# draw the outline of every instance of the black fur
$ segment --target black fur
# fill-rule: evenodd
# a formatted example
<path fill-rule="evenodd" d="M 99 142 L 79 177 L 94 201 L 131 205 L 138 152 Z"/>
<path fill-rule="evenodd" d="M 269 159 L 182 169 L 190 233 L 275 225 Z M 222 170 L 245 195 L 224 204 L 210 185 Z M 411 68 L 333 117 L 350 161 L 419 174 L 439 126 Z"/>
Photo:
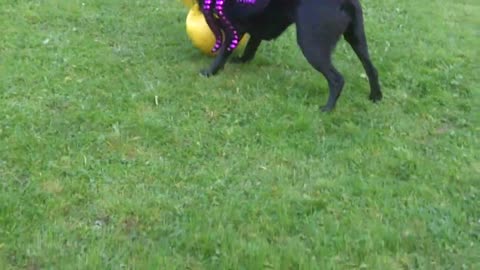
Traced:
<path fill-rule="evenodd" d="M 253 59 L 258 48 L 262 41 L 275 39 L 279 36 L 292 24 L 296 24 L 297 36 L 297 42 L 308 62 L 326 78 L 329 88 L 329 97 L 326 105 L 322 107 L 322 111 L 330 111 L 334 108 L 344 86 L 344 81 L 343 77 L 332 64 L 331 57 L 336 44 L 342 35 L 351 46 L 363 65 L 370 83 L 370 99 L 375 102 L 382 99 L 382 94 L 379 83 L 377 71 L 370 59 L 364 28 L 363 15 L 359 0 L 270 0 L 267 6 L 261 10 L 256 10 L 236 3 L 236 0 L 226 0 L 227 6 L 224 11 L 241 36 L 246 33 L 250 33 L 250 39 L 242 56 L 235 61 L 240 62 L 247 62 Z M 201 71 L 201 74 L 208 77 L 217 73 L 225 64 L 231 53 L 223 46 L 209 68 Z M 222 29 L 225 34 L 224 39 L 229 39 L 228 32 Z M 199 0 L 200 8 L 205 0 Z"/>

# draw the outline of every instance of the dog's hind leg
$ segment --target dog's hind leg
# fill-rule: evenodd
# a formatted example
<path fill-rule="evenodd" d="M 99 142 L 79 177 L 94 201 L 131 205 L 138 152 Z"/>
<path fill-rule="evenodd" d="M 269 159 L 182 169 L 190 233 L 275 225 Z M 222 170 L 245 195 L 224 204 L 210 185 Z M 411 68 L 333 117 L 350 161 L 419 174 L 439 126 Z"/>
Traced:
<path fill-rule="evenodd" d="M 343 89 L 344 83 L 344 79 L 340 72 L 334 67 L 331 61 L 330 57 L 330 50 L 326 48 L 321 48 L 314 51 L 308 48 L 302 49 L 302 50 L 307 59 L 312 66 L 324 75 L 328 83 L 329 91 L 329 96 L 326 104 L 320 108 L 323 112 L 328 112 L 334 109 L 337 101 Z"/>
<path fill-rule="evenodd" d="M 361 8 L 358 2 L 355 4 L 346 4 L 344 7 L 345 11 L 352 17 L 352 20 L 344 34 L 344 38 L 351 46 L 354 51 L 361 62 L 366 72 L 369 82 L 371 91 L 370 92 L 369 99 L 375 102 L 382 100 L 382 94 L 378 78 L 378 74 L 376 69 L 370 59 L 366 37 L 364 27 L 363 16 Z"/>
<path fill-rule="evenodd" d="M 343 89 L 344 83 L 344 78 L 340 73 L 333 65 L 331 59 L 332 48 L 328 46 L 325 46 L 316 42 L 314 43 L 309 43 L 303 40 L 299 40 L 299 44 L 301 48 L 303 53 L 310 64 L 317 70 L 323 74 L 326 79 L 328 83 L 329 91 L 329 95 L 327 103 L 322 107 L 322 111 L 329 111 L 333 110 L 340 95 Z"/>
<path fill-rule="evenodd" d="M 310 64 L 317 70 L 322 73 L 328 82 L 329 92 L 328 102 L 322 107 L 322 111 L 329 111 L 333 110 L 344 86 L 344 81 L 343 77 L 333 65 L 331 57 L 336 44 L 344 30 L 343 21 L 338 21 L 329 17 L 331 13 L 327 10 L 319 10 L 316 6 L 311 7 L 306 5 L 298 8 L 296 23 L 297 27 L 297 41 L 304 55 Z M 345 19 L 345 28 L 348 21 Z M 314 1 L 308 3 L 315 4 Z"/>

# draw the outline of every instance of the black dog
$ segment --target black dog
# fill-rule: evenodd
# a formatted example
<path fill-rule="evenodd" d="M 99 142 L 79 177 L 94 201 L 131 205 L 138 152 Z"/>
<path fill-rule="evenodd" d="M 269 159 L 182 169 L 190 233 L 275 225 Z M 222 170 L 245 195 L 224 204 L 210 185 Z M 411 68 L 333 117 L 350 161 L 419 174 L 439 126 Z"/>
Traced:
<path fill-rule="evenodd" d="M 336 70 L 331 61 L 331 57 L 336 44 L 342 35 L 351 46 L 363 65 L 370 83 L 370 100 L 375 102 L 382 99 L 382 94 L 379 83 L 377 71 L 369 57 L 367 42 L 364 29 L 363 14 L 359 0 L 198 0 L 200 7 L 204 14 L 207 22 L 217 38 L 217 42 L 213 51 L 218 51 L 218 54 L 209 68 L 201 71 L 201 74 L 208 77 L 217 73 L 224 65 L 241 38 L 246 33 L 250 34 L 250 39 L 242 56 L 236 60 L 240 62 L 246 62 L 253 59 L 261 41 L 274 39 L 281 35 L 291 24 L 295 23 L 297 32 L 297 42 L 308 62 L 317 70 L 323 74 L 328 82 L 329 90 L 329 98 L 322 111 L 330 111 L 334 108 L 344 86 L 343 76 Z"/>

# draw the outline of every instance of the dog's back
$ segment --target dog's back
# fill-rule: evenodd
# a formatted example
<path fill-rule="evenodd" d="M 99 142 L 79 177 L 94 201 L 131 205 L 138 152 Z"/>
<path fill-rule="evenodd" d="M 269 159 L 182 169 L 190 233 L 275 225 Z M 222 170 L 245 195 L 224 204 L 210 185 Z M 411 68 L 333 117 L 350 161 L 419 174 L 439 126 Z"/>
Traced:
<path fill-rule="evenodd" d="M 260 12 L 251 16 L 239 16 L 236 18 L 236 22 L 243 31 L 256 36 L 261 39 L 266 40 L 271 40 L 281 35 L 295 20 L 296 9 L 301 0 L 271 0 L 268 6 Z M 236 12 L 242 12 L 240 10 Z"/>
<path fill-rule="evenodd" d="M 244 31 L 257 36 L 265 40 L 270 40 L 276 38 L 282 34 L 286 28 L 297 21 L 298 13 L 298 9 L 301 5 L 310 7 L 308 13 L 312 20 L 325 18 L 337 13 L 337 16 L 344 16 L 349 22 L 353 22 L 357 12 L 361 12 L 360 4 L 358 0 L 271 0 L 267 6 L 259 12 L 252 14 L 244 13 L 247 9 L 240 7 L 235 8 L 232 14 L 232 18 L 239 27 Z"/>

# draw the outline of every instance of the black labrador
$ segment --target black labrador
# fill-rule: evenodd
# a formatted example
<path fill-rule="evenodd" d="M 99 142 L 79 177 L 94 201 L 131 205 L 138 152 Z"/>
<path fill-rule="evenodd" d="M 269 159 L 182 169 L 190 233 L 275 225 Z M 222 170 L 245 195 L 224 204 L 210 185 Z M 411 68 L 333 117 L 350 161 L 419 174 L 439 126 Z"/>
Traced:
<path fill-rule="evenodd" d="M 212 51 L 219 51 L 210 68 L 200 71 L 203 76 L 212 76 L 222 69 L 232 52 L 237 46 L 244 33 L 250 34 L 250 38 L 242 56 L 235 60 L 239 62 L 247 62 L 253 59 L 258 48 L 263 40 L 271 40 L 277 38 L 292 24 L 296 23 L 297 42 L 308 62 L 317 70 L 323 74 L 328 82 L 329 90 L 329 97 L 326 105 L 322 107 L 322 111 L 330 111 L 334 108 L 344 86 L 344 81 L 343 77 L 332 64 L 331 57 L 336 44 L 342 35 L 351 46 L 363 65 L 369 80 L 370 88 L 370 100 L 375 102 L 382 99 L 382 94 L 379 83 L 377 71 L 370 59 L 364 27 L 363 14 L 359 0 L 198 0 L 201 9 L 209 26 L 215 35 L 217 40 Z"/>

